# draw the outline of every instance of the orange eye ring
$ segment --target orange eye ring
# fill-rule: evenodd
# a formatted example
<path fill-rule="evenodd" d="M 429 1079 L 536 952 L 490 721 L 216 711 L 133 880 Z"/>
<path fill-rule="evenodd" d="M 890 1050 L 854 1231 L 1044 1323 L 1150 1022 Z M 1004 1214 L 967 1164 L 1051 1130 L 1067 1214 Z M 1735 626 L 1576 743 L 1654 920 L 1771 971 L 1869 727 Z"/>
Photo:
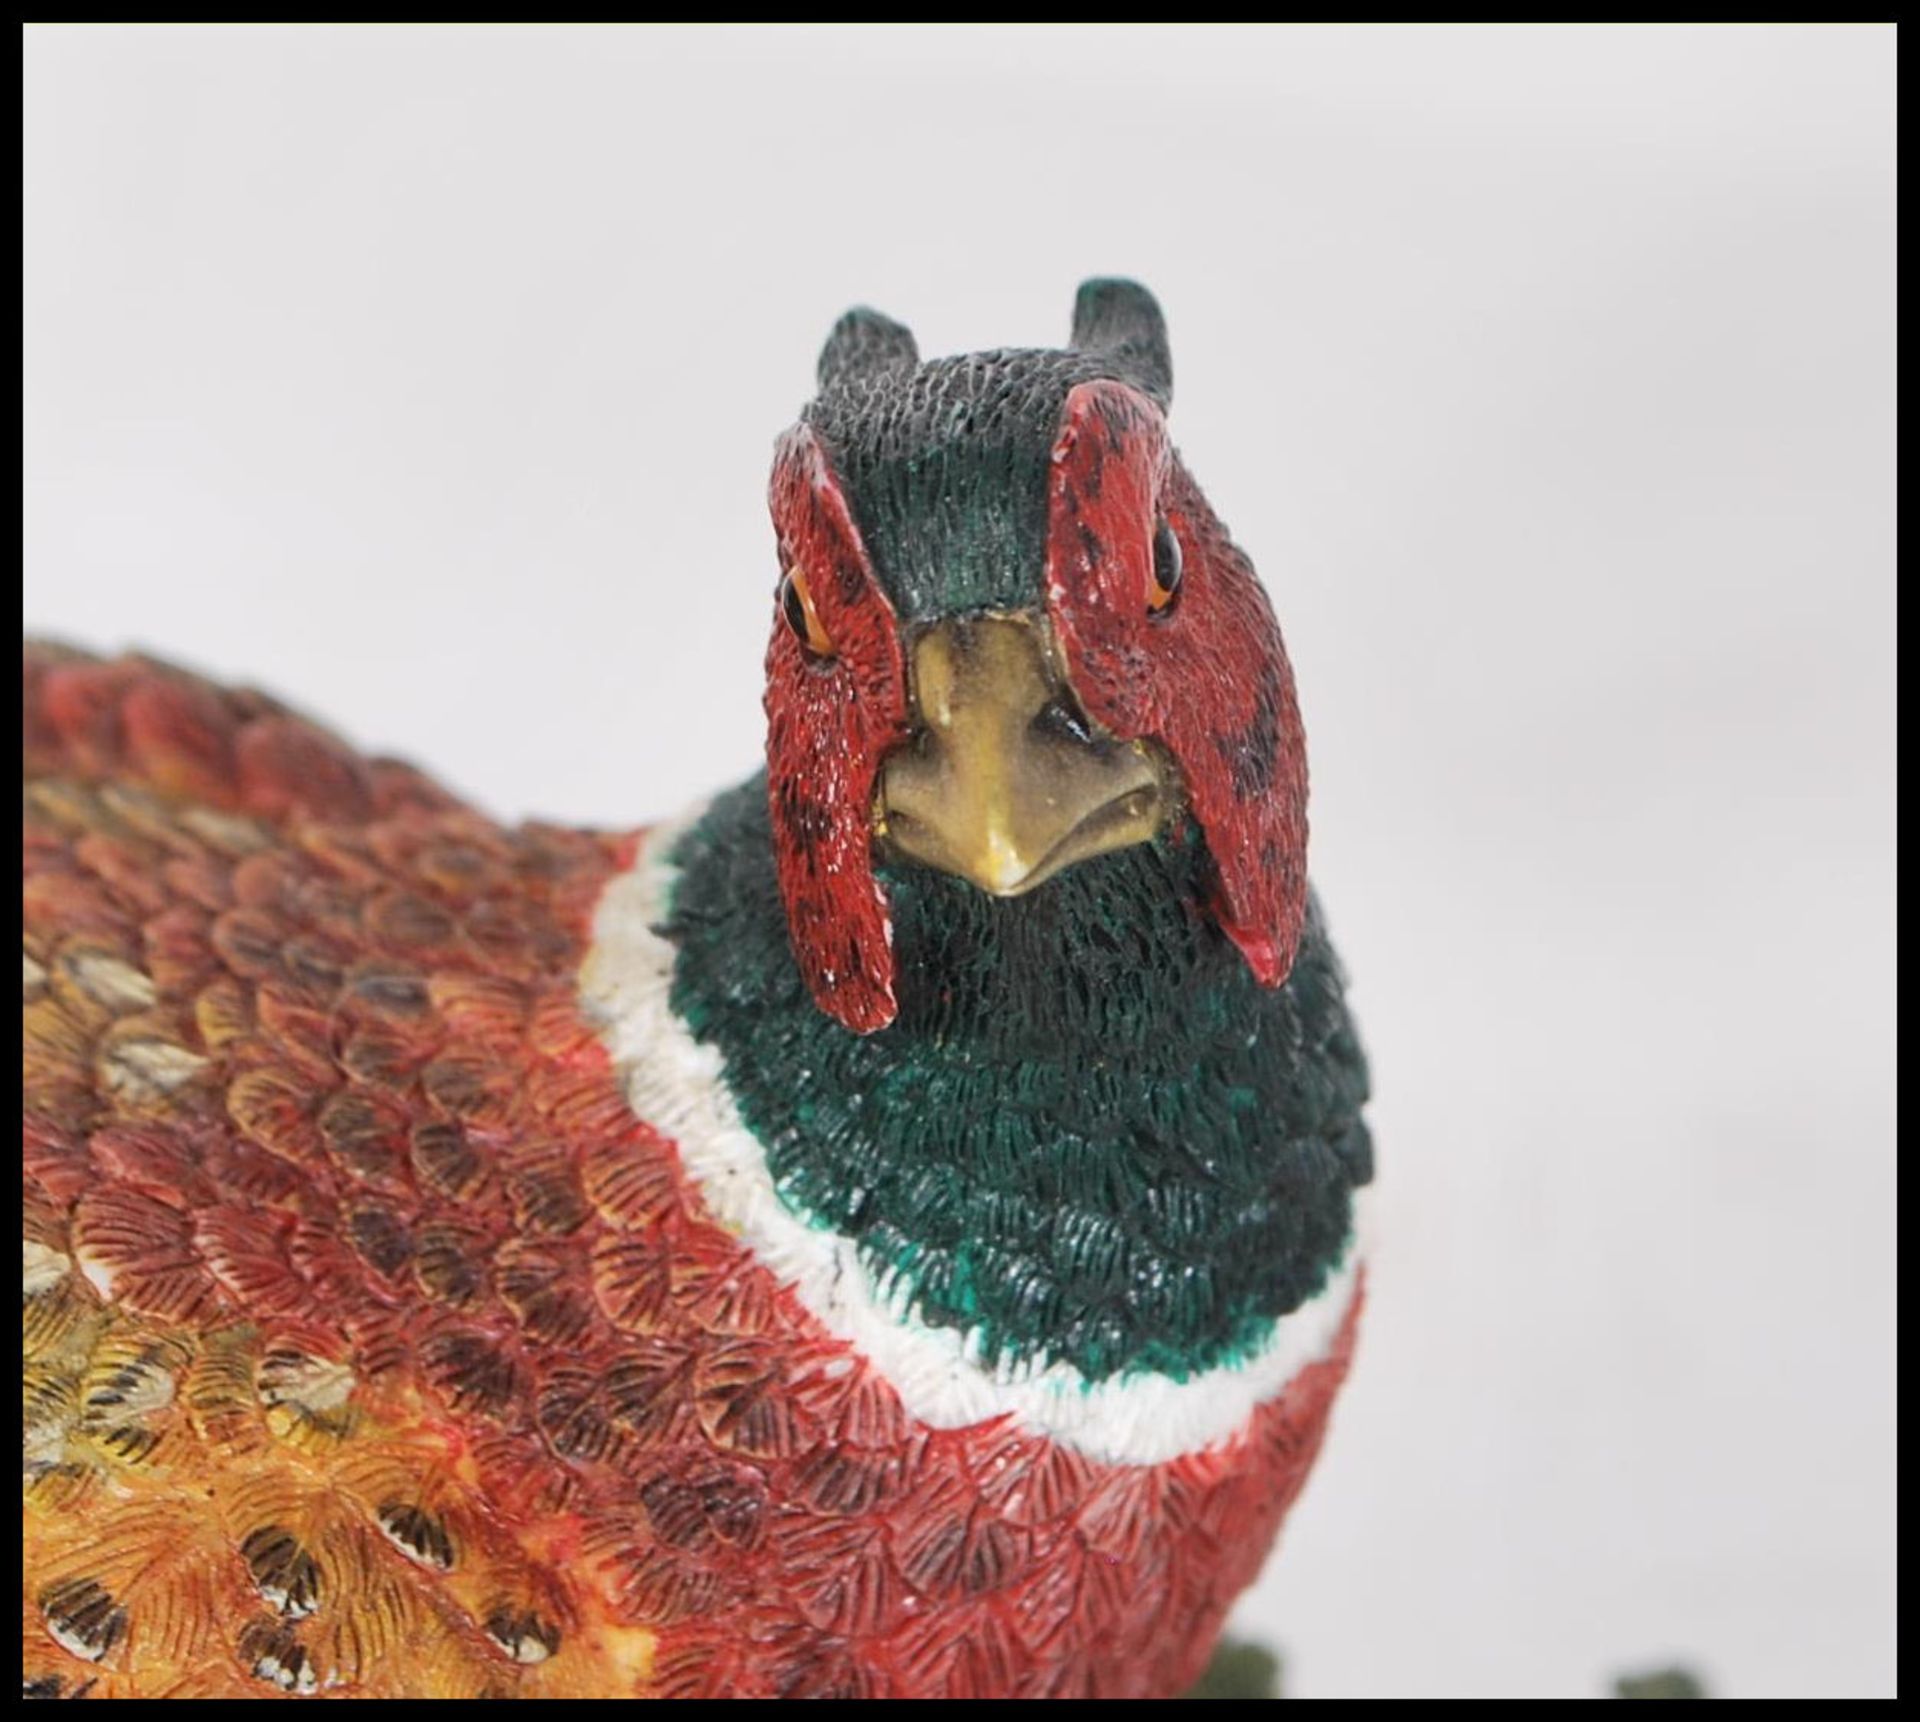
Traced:
<path fill-rule="evenodd" d="M 1148 584 L 1148 605 L 1150 613 L 1162 616 L 1171 610 L 1180 592 L 1184 575 L 1184 560 L 1180 542 L 1167 520 L 1163 517 L 1157 521 L 1152 544 L 1152 564 Z"/>
<path fill-rule="evenodd" d="M 787 569 L 781 583 L 778 601 L 786 622 L 803 647 L 812 655 L 823 658 L 833 656 L 833 643 L 819 616 L 803 573 L 797 565 Z"/>

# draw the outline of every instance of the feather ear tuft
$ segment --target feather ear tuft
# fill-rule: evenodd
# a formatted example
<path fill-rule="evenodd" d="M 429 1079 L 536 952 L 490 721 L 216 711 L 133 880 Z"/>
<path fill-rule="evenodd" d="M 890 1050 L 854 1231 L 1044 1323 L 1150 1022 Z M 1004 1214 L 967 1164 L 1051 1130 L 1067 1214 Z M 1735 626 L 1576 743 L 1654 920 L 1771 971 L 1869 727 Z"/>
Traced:
<path fill-rule="evenodd" d="M 1083 283 L 1077 292 L 1069 347 L 1077 351 L 1114 355 L 1125 378 L 1143 388 L 1163 409 L 1171 402 L 1172 368 L 1164 317 L 1154 296 L 1139 283 L 1119 278 L 1094 278 Z"/>
<path fill-rule="evenodd" d="M 844 314 L 834 326 L 821 353 L 817 369 L 818 385 L 822 390 L 853 377 L 911 369 L 920 362 L 912 331 L 868 307 L 857 307 Z"/>

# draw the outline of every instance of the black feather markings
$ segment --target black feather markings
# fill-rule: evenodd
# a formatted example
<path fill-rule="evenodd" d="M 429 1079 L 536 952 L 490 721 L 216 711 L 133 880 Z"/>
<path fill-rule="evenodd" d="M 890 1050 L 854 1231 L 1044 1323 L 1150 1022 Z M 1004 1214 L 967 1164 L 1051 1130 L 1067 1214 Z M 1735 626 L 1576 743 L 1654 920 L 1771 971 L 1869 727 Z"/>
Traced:
<path fill-rule="evenodd" d="M 38 1601 L 50 1635 L 66 1650 L 85 1661 L 103 1662 L 125 1636 L 128 1623 L 128 1612 L 100 1582 L 89 1578 L 77 1578 L 54 1585 L 43 1592 Z"/>

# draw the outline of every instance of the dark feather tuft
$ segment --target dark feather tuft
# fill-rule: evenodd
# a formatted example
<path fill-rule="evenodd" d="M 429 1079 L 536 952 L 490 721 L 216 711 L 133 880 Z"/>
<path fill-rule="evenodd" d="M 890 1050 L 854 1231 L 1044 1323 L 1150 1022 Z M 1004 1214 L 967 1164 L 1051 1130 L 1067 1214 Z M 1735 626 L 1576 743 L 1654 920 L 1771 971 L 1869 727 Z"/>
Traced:
<path fill-rule="evenodd" d="M 868 307 L 857 307 L 844 314 L 835 325 L 821 353 L 817 369 L 818 385 L 823 391 L 852 377 L 913 369 L 920 360 L 912 331 Z"/>
<path fill-rule="evenodd" d="M 1171 401 L 1172 367 L 1164 317 L 1153 295 L 1136 282 L 1117 278 L 1094 278 L 1083 283 L 1077 292 L 1069 347 L 1076 351 L 1110 354 L 1119 362 L 1127 379 L 1136 382 L 1164 408 Z"/>

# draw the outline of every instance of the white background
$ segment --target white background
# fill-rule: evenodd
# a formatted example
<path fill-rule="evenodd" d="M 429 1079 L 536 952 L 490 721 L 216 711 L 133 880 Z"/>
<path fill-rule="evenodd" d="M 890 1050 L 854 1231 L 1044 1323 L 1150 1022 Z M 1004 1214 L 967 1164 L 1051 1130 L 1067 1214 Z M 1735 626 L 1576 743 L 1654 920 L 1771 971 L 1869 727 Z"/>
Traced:
<path fill-rule="evenodd" d="M 1724 1695 L 1891 1694 L 1893 1679 L 1893 37 L 1889 28 L 937 30 L 35 29 L 26 41 L 25 621 L 99 648 L 133 643 L 278 690 L 372 748 L 408 753 L 498 812 L 631 826 L 752 768 L 774 569 L 762 495 L 770 443 L 809 393 L 816 348 L 841 309 L 865 300 L 912 324 L 926 353 L 1059 342 L 1081 276 L 1133 272 L 1162 297 L 1174 336 L 1177 438 L 1273 592 L 1298 670 L 1314 761 L 1314 859 L 1376 1067 L 1382 1247 L 1363 1351 L 1320 1470 L 1239 1624 L 1284 1644 L 1296 1695 L 1586 1695 L 1619 1669 L 1682 1655 Z"/>

